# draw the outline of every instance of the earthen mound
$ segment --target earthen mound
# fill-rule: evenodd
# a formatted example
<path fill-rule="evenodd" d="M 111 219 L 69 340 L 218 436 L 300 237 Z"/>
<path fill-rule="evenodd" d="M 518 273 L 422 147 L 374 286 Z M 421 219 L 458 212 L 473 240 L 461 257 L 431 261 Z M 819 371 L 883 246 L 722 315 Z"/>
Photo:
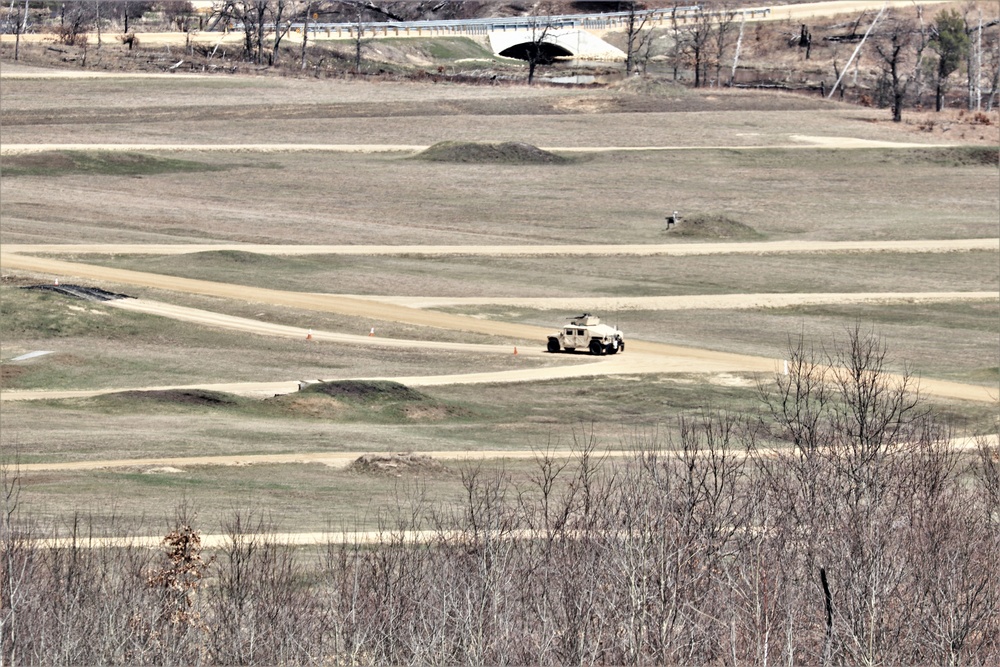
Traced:
<path fill-rule="evenodd" d="M 518 142 L 488 143 L 472 142 L 440 142 L 423 151 L 416 157 L 424 160 L 442 162 L 492 164 L 557 164 L 567 162 L 565 158 L 526 143 Z"/>

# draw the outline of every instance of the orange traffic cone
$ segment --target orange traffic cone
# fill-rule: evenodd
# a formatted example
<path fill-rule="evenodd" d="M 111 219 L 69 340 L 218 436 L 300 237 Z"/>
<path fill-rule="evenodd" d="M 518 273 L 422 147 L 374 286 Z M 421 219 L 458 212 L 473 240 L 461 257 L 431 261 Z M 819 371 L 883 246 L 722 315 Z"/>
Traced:
<path fill-rule="evenodd" d="M 307 332 L 306 340 L 312 340 L 313 338 L 311 330 L 309 330 L 308 334 Z"/>
<path fill-rule="evenodd" d="M 370 337 L 375 335 L 375 329 L 376 328 L 372 327 L 369 334 Z"/>
<path fill-rule="evenodd" d="M 515 345 L 513 354 L 516 355 L 518 354 L 518 352 L 516 347 Z"/>
<path fill-rule="evenodd" d="M 59 284 L 59 280 L 57 279 L 59 278 L 55 279 L 55 286 L 58 286 Z"/>

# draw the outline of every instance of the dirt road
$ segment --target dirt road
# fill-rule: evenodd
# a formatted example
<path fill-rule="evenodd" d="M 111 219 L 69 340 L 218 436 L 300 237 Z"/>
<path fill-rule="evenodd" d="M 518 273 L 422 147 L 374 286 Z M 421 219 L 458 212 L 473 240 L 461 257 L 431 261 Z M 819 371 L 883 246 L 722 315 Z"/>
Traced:
<path fill-rule="evenodd" d="M 435 308 L 457 306 L 501 305 L 511 307 L 576 311 L 677 310 L 708 309 L 724 309 L 729 310 L 788 307 L 810 305 L 833 305 L 875 303 L 927 303 L 961 301 L 1000 300 L 1000 293 L 986 291 L 970 292 L 798 293 L 729 294 L 635 297 L 546 297 L 536 298 L 514 297 L 405 297 L 371 296 L 366 298 L 417 308 Z"/>
<path fill-rule="evenodd" d="M 235 243 L 188 244 L 5 244 L 0 251 L 0 266 L 6 266 L 5 255 L 70 254 L 121 255 L 125 254 L 170 255 L 217 251 L 237 251 L 280 256 L 326 255 L 391 256 L 412 255 L 435 256 L 691 256 L 734 254 L 876 253 L 933 253 L 981 250 L 1000 251 L 1000 238 L 874 241 L 797 241 L 706 243 L 638 244 L 494 245 L 488 246 L 447 245 L 282 245 Z"/>
<path fill-rule="evenodd" d="M 6 144 L 0 147 L 0 155 L 12 156 L 57 151 L 173 152 L 254 153 L 331 152 L 342 153 L 371 153 L 394 152 L 417 153 L 427 149 L 429 145 L 385 144 L 293 144 L 283 143 L 261 144 L 176 144 L 172 143 L 152 144 L 76 144 L 53 143 L 49 144 Z M 820 137 L 788 134 L 788 142 L 765 145 L 699 146 L 542 146 L 542 150 L 557 153 L 581 153 L 724 150 L 823 149 L 859 149 L 863 148 L 902 149 L 951 146 L 955 144 L 944 144 L 878 141 L 846 137 Z"/>
<path fill-rule="evenodd" d="M 292 292 L 228 284 L 104 267 L 33 256 L 1 253 L 0 264 L 3 268 L 25 270 L 59 276 L 66 282 L 74 277 L 277 305 L 358 317 L 366 317 L 431 327 L 508 337 L 514 341 L 529 341 L 524 353 L 537 354 L 550 329 L 528 325 L 490 321 L 467 316 L 420 310 L 409 306 L 383 302 L 372 298 Z M 703 350 L 643 341 L 629 341 L 627 354 L 601 358 L 592 364 L 458 375 L 389 378 L 413 386 L 468 383 L 530 381 L 611 374 L 668 373 L 690 372 L 703 373 L 776 373 L 781 365 L 780 360 Z M 138 302 L 119 302 L 118 306 L 209 325 L 237 327 L 266 334 L 304 336 L 301 328 L 285 327 L 193 309 L 142 300 Z M 998 392 L 985 387 L 924 379 L 920 384 L 922 392 L 951 398 L 995 402 Z M 296 390 L 297 384 L 282 382 L 205 385 L 215 390 L 246 394 L 281 393 Z M 95 395 L 81 392 L 5 392 L 0 398 L 10 400 Z M 460 344 L 465 349 L 499 352 L 503 346 L 471 346 Z M 359 342 L 356 337 L 330 333 L 344 341 Z M 451 343 L 435 343 L 441 349 L 455 349 Z M 391 344 L 412 345 L 408 340 Z"/>
<path fill-rule="evenodd" d="M 147 473 L 168 474 L 183 473 L 176 466 L 201 466 L 271 464 L 301 464 L 316 463 L 339 469 L 346 468 L 358 457 L 357 453 L 307 453 L 286 455 L 253 455 L 96 461 L 81 462 L 28 464 L 20 466 L 21 473 L 95 470 L 113 468 L 145 468 Z M 331 544 L 372 544 L 389 537 L 411 543 L 419 543 L 442 538 L 460 538 L 461 534 L 433 531 L 399 531 L 393 532 L 340 530 L 321 532 L 290 532 L 270 533 L 261 536 L 274 543 L 298 546 L 307 546 Z M 83 548 L 98 548 L 127 546 L 156 548 L 162 545 L 164 537 L 154 535 L 123 538 L 97 537 L 75 542 L 68 538 L 52 538 L 38 541 L 37 545 L 44 548 L 65 548 L 71 546 Z M 535 459 L 539 452 L 530 451 L 482 450 L 461 452 L 437 451 L 420 453 L 437 460 L 460 462 L 474 460 L 509 459 Z M 201 534 L 201 545 L 208 550 L 226 547 L 231 537 L 224 534 Z M 977 439 L 964 437 L 951 440 L 951 448 L 968 452 L 977 449 Z M 624 457 L 635 455 L 631 451 L 602 451 L 599 456 Z M 576 454 L 568 449 L 547 452 L 555 458 L 570 458 Z M 988 436 L 985 441 L 989 447 L 997 447 L 997 436 Z M 525 533 L 514 533 L 511 537 L 533 537 Z"/>

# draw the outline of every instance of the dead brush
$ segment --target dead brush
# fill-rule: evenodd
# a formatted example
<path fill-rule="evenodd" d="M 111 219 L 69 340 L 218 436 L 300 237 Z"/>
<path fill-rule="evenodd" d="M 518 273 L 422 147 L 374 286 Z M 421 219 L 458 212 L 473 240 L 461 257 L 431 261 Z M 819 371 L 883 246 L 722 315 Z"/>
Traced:
<path fill-rule="evenodd" d="M 118 39 L 123 45 L 127 46 L 130 51 L 135 47 L 139 46 L 140 42 L 139 38 L 133 32 L 118 35 Z"/>
<path fill-rule="evenodd" d="M 149 587 L 162 589 L 166 592 L 165 612 L 170 625 L 176 626 L 181 625 L 197 629 L 205 629 L 200 613 L 194 609 L 195 599 L 207 570 L 214 560 L 213 556 L 206 561 L 202 556 L 202 548 L 200 534 L 189 525 L 183 524 L 168 533 L 163 540 L 167 562 L 162 568 L 152 573 L 147 580 Z"/>
<path fill-rule="evenodd" d="M 976 112 L 972 119 L 972 124 L 988 126 L 992 124 L 992 121 L 990 117 L 987 113 L 979 111 L 980 112 Z"/>

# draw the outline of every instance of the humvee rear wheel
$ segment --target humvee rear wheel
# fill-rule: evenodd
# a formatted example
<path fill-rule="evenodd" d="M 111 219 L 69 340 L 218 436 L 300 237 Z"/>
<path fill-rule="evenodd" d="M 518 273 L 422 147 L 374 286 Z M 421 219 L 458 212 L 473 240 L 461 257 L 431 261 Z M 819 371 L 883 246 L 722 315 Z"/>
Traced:
<path fill-rule="evenodd" d="M 595 355 L 603 354 L 604 350 L 604 346 L 600 341 L 596 340 L 592 340 L 589 346 L 590 352 Z"/>
<path fill-rule="evenodd" d="M 613 355 L 617 353 L 618 352 L 618 348 L 616 346 L 612 345 L 608 347 L 608 353 Z"/>
<path fill-rule="evenodd" d="M 550 337 L 547 344 L 547 348 L 548 352 L 553 353 L 559 352 L 560 348 L 560 344 L 558 340 Z"/>

